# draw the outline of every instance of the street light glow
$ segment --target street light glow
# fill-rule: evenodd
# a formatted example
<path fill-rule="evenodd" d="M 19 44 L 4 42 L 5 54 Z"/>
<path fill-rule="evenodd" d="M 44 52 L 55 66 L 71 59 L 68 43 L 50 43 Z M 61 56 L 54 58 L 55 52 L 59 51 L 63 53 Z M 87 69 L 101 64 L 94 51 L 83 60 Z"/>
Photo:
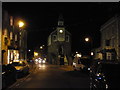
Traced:
<path fill-rule="evenodd" d="M 89 40 L 89 38 L 85 38 L 85 41 L 88 42 Z"/>
<path fill-rule="evenodd" d="M 78 53 L 77 51 L 76 54 Z"/>
<path fill-rule="evenodd" d="M 38 53 L 36 52 L 34 52 L 34 56 L 38 56 Z"/>
<path fill-rule="evenodd" d="M 95 53 L 91 52 L 91 56 L 95 55 L 93 54 Z"/>
<path fill-rule="evenodd" d="M 19 23 L 18 21 L 19 27 L 23 27 L 24 25 L 23 21 L 19 21 Z"/>
<path fill-rule="evenodd" d="M 40 49 L 43 49 L 43 46 L 40 46 Z"/>

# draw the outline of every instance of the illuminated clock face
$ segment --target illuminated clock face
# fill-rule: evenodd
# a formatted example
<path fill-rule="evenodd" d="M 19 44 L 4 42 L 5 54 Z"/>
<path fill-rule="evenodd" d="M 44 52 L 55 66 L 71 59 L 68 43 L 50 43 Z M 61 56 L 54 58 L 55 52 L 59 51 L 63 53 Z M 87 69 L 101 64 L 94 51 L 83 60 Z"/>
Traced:
<path fill-rule="evenodd" d="M 63 33 L 63 30 L 59 30 L 60 33 Z"/>

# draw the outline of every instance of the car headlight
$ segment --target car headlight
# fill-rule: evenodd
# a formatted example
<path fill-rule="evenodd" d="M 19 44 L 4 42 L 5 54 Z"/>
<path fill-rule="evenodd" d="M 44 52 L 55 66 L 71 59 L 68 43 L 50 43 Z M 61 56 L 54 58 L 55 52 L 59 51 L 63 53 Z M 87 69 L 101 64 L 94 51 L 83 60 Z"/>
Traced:
<path fill-rule="evenodd" d="M 41 60 L 39 60 L 39 63 L 41 63 Z"/>
<path fill-rule="evenodd" d="M 90 70 L 90 68 L 87 69 Z"/>
<path fill-rule="evenodd" d="M 45 63 L 45 60 L 43 60 L 43 63 Z"/>

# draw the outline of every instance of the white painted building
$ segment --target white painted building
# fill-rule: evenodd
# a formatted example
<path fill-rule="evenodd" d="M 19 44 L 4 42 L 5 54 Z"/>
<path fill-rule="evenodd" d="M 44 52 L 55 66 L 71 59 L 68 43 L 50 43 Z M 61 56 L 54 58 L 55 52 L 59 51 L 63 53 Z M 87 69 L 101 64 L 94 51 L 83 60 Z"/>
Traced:
<path fill-rule="evenodd" d="M 120 15 L 116 15 L 110 19 L 103 25 L 102 25 L 100 30 L 101 32 L 101 47 L 98 49 L 96 49 L 97 55 L 96 53 L 96 58 L 110 60 L 120 60 Z"/>

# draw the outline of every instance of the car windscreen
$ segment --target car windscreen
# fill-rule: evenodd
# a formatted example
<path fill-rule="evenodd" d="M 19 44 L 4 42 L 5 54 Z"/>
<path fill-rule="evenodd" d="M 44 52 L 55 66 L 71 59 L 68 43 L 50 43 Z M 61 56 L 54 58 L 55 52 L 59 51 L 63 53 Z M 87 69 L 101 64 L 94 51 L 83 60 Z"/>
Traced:
<path fill-rule="evenodd" d="M 23 66 L 23 64 L 18 62 L 13 62 L 12 64 L 15 66 Z"/>

